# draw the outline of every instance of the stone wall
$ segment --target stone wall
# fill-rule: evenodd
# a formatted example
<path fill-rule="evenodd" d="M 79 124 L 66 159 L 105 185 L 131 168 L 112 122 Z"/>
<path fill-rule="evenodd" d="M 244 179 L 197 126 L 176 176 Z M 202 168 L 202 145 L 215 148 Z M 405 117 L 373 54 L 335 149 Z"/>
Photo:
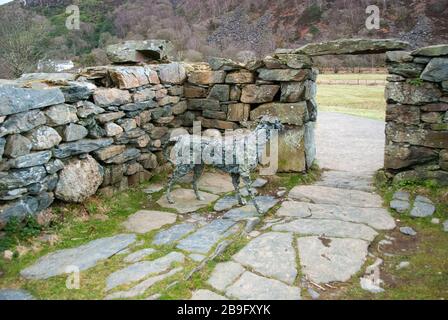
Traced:
<path fill-rule="evenodd" d="M 0 80 L 0 228 L 12 217 L 22 218 L 30 214 L 35 215 L 50 206 L 55 199 L 70 202 L 81 202 L 99 191 L 109 195 L 147 180 L 156 172 L 169 169 L 162 152 L 173 130 L 177 128 L 184 128 L 192 132 L 193 121 L 200 121 L 204 130 L 252 129 L 260 115 L 270 115 L 278 117 L 286 127 L 279 137 L 279 172 L 303 172 L 312 166 L 315 156 L 314 129 L 317 116 L 316 91 L 317 70 L 313 68 L 312 57 L 324 55 L 386 53 L 390 75 L 386 89 L 387 109 L 387 133 L 385 167 L 396 179 L 433 179 L 448 186 L 448 45 L 423 48 L 410 53 L 401 50 L 408 48 L 408 43 L 387 39 L 372 40 L 358 39 L 344 39 L 324 43 L 310 44 L 297 49 L 278 49 L 274 55 L 244 64 L 221 58 L 211 58 L 209 63 L 190 64 L 181 62 L 169 62 L 173 47 L 166 41 L 132 41 L 108 47 L 108 53 L 114 65 L 88 68 L 77 73 L 39 74 L 27 74 L 14 81 Z"/>
<path fill-rule="evenodd" d="M 210 64 L 163 63 L 167 56 L 161 46 L 146 42 L 140 45 L 133 42 L 126 47 L 112 46 L 115 65 L 88 68 L 76 74 L 65 73 L 53 74 L 28 74 L 15 81 L 0 81 L 0 229 L 12 217 L 22 218 L 28 215 L 35 215 L 49 207 L 56 199 L 69 202 L 81 202 L 97 192 L 110 194 L 147 180 L 156 172 L 167 168 L 162 151 L 173 129 L 183 127 L 190 131 L 194 121 L 200 120 L 204 129 L 216 129 L 222 131 L 227 129 L 252 128 L 255 120 L 261 115 L 267 114 L 279 117 L 287 128 L 280 136 L 280 172 L 302 172 L 311 166 L 315 156 L 314 125 L 317 114 L 317 106 L 315 101 L 317 72 L 312 67 L 311 58 L 304 54 L 282 53 L 243 65 L 226 59 L 215 58 L 210 60 Z M 161 48 L 159 55 L 153 53 Z M 119 54 L 122 48 L 126 54 Z"/>
<path fill-rule="evenodd" d="M 396 181 L 431 179 L 436 181 L 442 185 L 448 185 L 448 45 L 439 45 L 419 49 L 412 52 L 400 51 L 387 53 L 387 65 L 390 74 L 386 88 L 387 110 L 386 119 L 387 123 L 386 130 L 385 167 Z"/>

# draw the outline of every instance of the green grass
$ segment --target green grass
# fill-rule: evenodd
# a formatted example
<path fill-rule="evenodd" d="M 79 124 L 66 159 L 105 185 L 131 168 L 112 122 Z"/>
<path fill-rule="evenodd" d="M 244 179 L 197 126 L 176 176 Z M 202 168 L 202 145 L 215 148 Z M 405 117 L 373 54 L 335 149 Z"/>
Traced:
<path fill-rule="evenodd" d="M 354 73 L 348 74 L 342 74 L 338 73 L 340 74 L 321 74 L 318 76 L 318 80 L 381 80 L 385 81 L 388 75 L 386 74 L 364 74 L 358 73 L 352 74 Z"/>
<path fill-rule="evenodd" d="M 385 111 L 386 105 L 384 95 L 384 86 L 341 85 L 326 85 L 320 84 L 318 87 L 317 101 L 319 106 L 319 110 L 324 111 L 336 112 L 356 115 L 379 120 L 384 120 L 385 116 Z"/>
<path fill-rule="evenodd" d="M 126 231 L 122 228 L 122 224 L 128 216 L 142 209 L 173 211 L 161 208 L 155 202 L 163 195 L 163 191 L 150 195 L 145 194 L 143 190 L 149 183 L 159 183 L 166 180 L 166 175 L 162 174 L 153 177 L 149 182 L 137 187 L 116 194 L 112 197 L 98 196 L 90 199 L 82 205 L 68 204 L 56 204 L 52 209 L 60 219 L 44 231 L 58 235 L 59 241 L 56 245 L 40 244 L 35 237 L 41 230 L 31 221 L 25 225 L 11 224 L 6 239 L 3 243 L 5 247 L 9 245 L 12 251 L 16 245 L 24 245 L 28 247 L 39 245 L 40 249 L 28 253 L 20 257 L 16 254 L 12 261 L 0 260 L 0 270 L 5 273 L 0 278 L 0 288 L 22 288 L 27 290 L 38 299 L 103 299 L 105 295 L 105 280 L 111 273 L 124 267 L 123 256 L 117 255 L 100 262 L 94 267 L 80 273 L 80 290 L 70 290 L 66 288 L 67 275 L 63 275 L 44 280 L 26 280 L 20 277 L 20 271 L 34 263 L 37 259 L 55 250 L 76 247 L 95 239 L 111 236 Z M 185 276 L 199 264 L 187 258 L 182 271 L 154 285 L 141 296 L 135 298 L 146 298 L 156 293 L 162 293 L 161 299 L 189 299 L 192 291 L 202 288 L 209 288 L 206 282 L 215 266 L 219 262 L 229 261 L 233 255 L 246 245 L 249 239 L 239 232 L 230 236 L 232 243 L 226 251 L 214 261 L 209 261 L 202 270 L 194 274 L 190 280 L 186 281 Z M 283 186 L 289 189 L 298 184 L 311 183 L 319 177 L 320 171 L 315 165 L 308 174 L 283 174 L 278 176 L 268 177 L 272 181 L 261 190 L 265 195 L 275 191 L 271 186 Z M 151 244 L 153 238 L 158 231 L 152 232 L 138 236 L 137 242 L 144 242 L 131 248 L 134 251 L 147 247 Z M 151 246 L 158 250 L 144 260 L 152 260 L 165 255 L 174 250 L 174 246 Z M 134 284 L 117 287 L 112 292 L 130 289 Z M 109 218 L 105 221 L 93 219 L 95 215 L 104 215 Z M 267 217 L 272 216 L 278 205 L 267 213 Z M 207 210 L 199 210 L 199 214 Z M 169 289 L 165 289 L 175 282 Z"/>
<path fill-rule="evenodd" d="M 431 217 L 418 219 L 410 217 L 409 212 L 401 214 L 391 211 L 394 218 L 399 219 L 398 227 L 409 226 L 417 231 L 417 237 L 404 236 L 397 230 L 382 233 L 370 247 L 373 254 L 384 260 L 381 272 L 381 278 L 386 281 L 383 287 L 386 292 L 379 294 L 372 294 L 361 289 L 359 285 L 359 276 L 351 279 L 351 284 L 342 291 L 336 298 L 343 299 L 376 299 L 399 300 L 428 299 L 448 299 L 448 250 L 447 245 L 448 233 L 444 232 L 441 224 L 431 224 L 431 218 L 436 217 L 442 222 L 448 219 L 448 187 L 438 186 L 431 182 L 416 183 L 412 182 L 405 182 L 391 185 L 384 183 L 377 187 L 388 205 L 395 191 L 404 190 L 409 191 L 413 200 L 417 194 L 429 197 L 436 205 L 436 213 Z M 385 247 L 380 252 L 377 248 L 378 243 L 386 234 L 396 239 L 392 247 Z M 399 270 L 395 269 L 401 261 L 410 261 L 410 267 Z M 383 253 L 386 252 L 394 255 L 390 256 Z M 373 263 L 371 259 L 366 265 Z"/>

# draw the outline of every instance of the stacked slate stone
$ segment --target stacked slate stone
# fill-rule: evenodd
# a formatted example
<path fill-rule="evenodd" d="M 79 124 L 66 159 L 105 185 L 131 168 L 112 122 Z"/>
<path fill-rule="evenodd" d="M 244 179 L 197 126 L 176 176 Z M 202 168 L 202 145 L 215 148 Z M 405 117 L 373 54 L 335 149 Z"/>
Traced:
<path fill-rule="evenodd" d="M 173 130 L 182 127 L 192 132 L 193 121 L 200 120 L 204 130 L 212 128 L 223 132 L 227 129 L 252 128 L 259 116 L 266 114 L 276 116 L 288 127 L 280 136 L 280 171 L 302 172 L 311 166 L 314 159 L 314 122 L 318 113 L 315 100 L 317 71 L 311 68 L 312 60 L 306 55 L 280 52 L 261 61 L 253 61 L 244 66 L 227 59 L 213 58 L 209 64 L 194 65 L 169 61 L 172 46 L 165 41 L 150 40 L 141 42 L 131 41 L 108 47 L 108 53 L 113 65 L 87 68 L 76 74 L 67 73 L 47 74 L 27 74 L 15 81 L 2 82 L 0 86 L 0 229 L 12 217 L 23 218 L 28 215 L 35 215 L 49 207 L 55 199 L 68 202 L 82 202 L 99 191 L 108 195 L 149 179 L 156 170 L 162 170 L 166 162 L 162 151 Z"/>
<path fill-rule="evenodd" d="M 290 53 L 283 49 L 274 55 L 258 61 L 252 61 L 244 65 L 228 59 L 218 58 L 209 59 L 210 70 L 202 70 L 189 72 L 184 88 L 184 92 L 187 99 L 188 118 L 200 120 L 203 128 L 212 128 L 222 130 L 232 130 L 240 128 L 252 128 L 256 120 L 263 115 L 271 115 L 279 118 L 287 129 L 279 135 L 279 159 L 278 168 L 280 172 L 304 172 L 311 166 L 315 158 L 314 129 L 317 116 L 316 89 L 316 80 L 318 71 L 312 67 L 312 60 L 308 55 Z"/>
<path fill-rule="evenodd" d="M 443 185 L 448 185 L 448 45 L 438 45 L 418 49 L 412 52 L 397 51 L 387 53 L 387 63 L 390 74 L 386 90 L 387 108 L 387 116 L 385 162 L 385 168 L 393 175 L 396 181 L 411 180 L 432 179 Z"/>
<path fill-rule="evenodd" d="M 183 96 L 183 83 L 186 78 L 185 68 L 179 63 L 167 63 L 156 65 L 117 65 L 89 68 L 77 74 L 28 74 L 19 79 L 0 86 L 0 229 L 13 217 L 22 218 L 29 215 L 36 215 L 50 206 L 55 199 L 70 202 L 81 202 L 98 191 L 110 194 L 117 190 L 121 190 L 150 178 L 154 169 L 162 163 L 161 156 L 162 145 L 173 128 L 182 126 L 184 121 L 181 116 L 187 109 L 187 104 Z"/>

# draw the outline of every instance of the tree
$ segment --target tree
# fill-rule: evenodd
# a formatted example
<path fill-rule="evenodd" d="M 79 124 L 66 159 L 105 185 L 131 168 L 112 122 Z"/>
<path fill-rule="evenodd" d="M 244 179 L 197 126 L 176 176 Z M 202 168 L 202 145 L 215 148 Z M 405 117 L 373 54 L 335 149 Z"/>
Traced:
<path fill-rule="evenodd" d="M 11 6 L 11 8 L 3 12 L 0 18 L 0 63 L 5 73 L 3 77 L 18 77 L 24 73 L 35 70 L 38 61 L 44 57 L 44 51 L 46 47 L 45 43 L 48 35 L 48 24 L 46 19 L 41 17 L 32 16 L 19 7 L 15 6 Z"/>

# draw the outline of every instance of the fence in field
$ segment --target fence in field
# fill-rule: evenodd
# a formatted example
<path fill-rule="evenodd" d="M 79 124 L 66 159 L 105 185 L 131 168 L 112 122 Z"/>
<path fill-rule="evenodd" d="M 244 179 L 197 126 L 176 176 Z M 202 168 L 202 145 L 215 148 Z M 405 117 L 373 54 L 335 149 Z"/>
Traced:
<path fill-rule="evenodd" d="M 387 82 L 386 80 L 376 80 L 356 79 L 349 79 L 345 80 L 341 79 L 318 79 L 317 82 L 318 84 L 333 85 L 354 85 L 375 86 L 385 86 Z"/>

